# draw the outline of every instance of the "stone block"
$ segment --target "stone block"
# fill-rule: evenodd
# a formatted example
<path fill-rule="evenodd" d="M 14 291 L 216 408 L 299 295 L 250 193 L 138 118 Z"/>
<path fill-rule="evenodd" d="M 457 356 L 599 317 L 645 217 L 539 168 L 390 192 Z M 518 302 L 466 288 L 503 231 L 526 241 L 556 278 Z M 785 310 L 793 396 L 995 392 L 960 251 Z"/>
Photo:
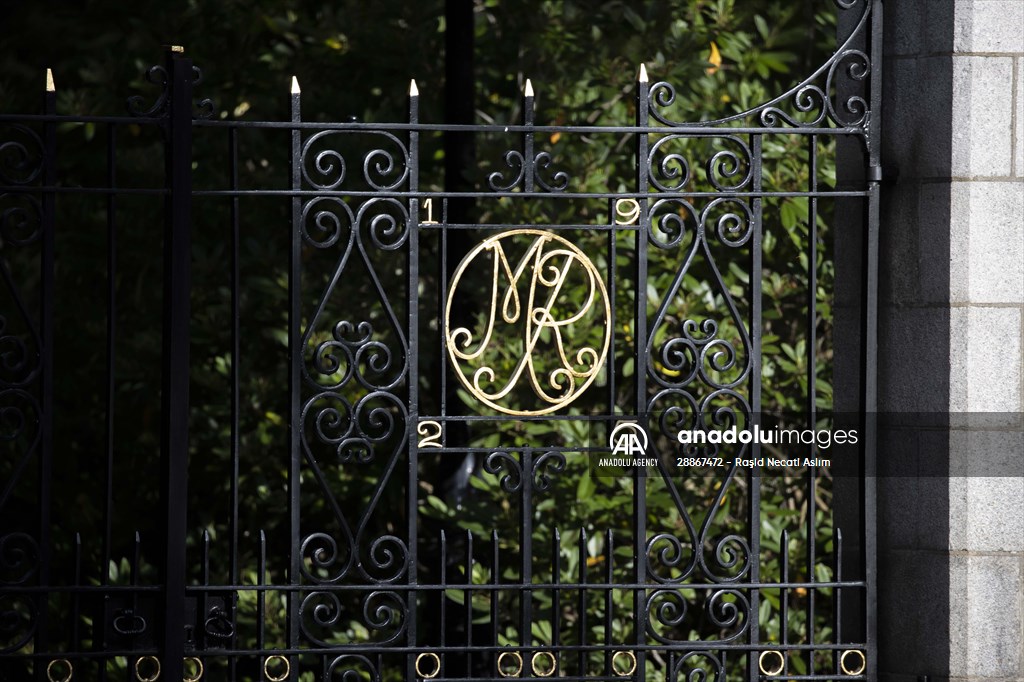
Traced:
<path fill-rule="evenodd" d="M 1019 0 L 957 0 L 956 4 L 953 37 L 954 52 L 985 53 L 1019 53 L 1024 51 L 1024 3 Z"/>
<path fill-rule="evenodd" d="M 950 285 L 951 301 L 961 303 L 1024 303 L 1024 182 L 954 182 L 951 186 L 951 262 Z"/>
<path fill-rule="evenodd" d="M 951 342 L 960 347 L 950 347 L 951 357 L 955 354 L 962 354 L 966 360 L 966 387 L 952 379 L 951 386 L 957 391 L 967 388 L 967 412 L 1004 413 L 1016 413 L 1022 410 L 1021 382 L 1022 370 L 1022 355 L 1021 312 L 1020 308 L 984 307 L 971 307 L 967 316 L 967 328 L 960 331 L 956 328 L 951 328 Z"/>
<path fill-rule="evenodd" d="M 987 477 L 971 476 L 968 480 L 967 515 L 967 543 L 972 551 L 1024 551 L 1024 477 Z"/>
<path fill-rule="evenodd" d="M 1009 177 L 1011 169 L 1011 156 L 1013 59 L 1008 57 L 953 56 L 952 142 L 951 171 L 955 177 Z M 936 109 L 943 110 L 942 100 L 930 99 Z"/>
<path fill-rule="evenodd" d="M 1022 613 L 1020 596 L 1023 589 L 1020 559 L 1015 556 L 968 555 L 951 557 L 949 561 L 949 677 L 962 677 L 1018 679 L 1021 669 L 1022 636 L 1021 631 Z"/>

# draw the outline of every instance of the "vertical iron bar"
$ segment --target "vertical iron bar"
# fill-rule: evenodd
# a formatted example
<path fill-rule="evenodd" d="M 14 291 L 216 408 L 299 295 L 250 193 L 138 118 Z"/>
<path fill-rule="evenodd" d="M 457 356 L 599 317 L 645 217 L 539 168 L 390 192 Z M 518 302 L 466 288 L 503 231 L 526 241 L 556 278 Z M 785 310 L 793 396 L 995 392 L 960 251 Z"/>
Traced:
<path fill-rule="evenodd" d="M 867 667 L 865 673 L 868 679 L 877 679 L 877 645 L 875 628 L 877 579 L 876 566 L 876 479 L 877 359 L 878 324 L 877 320 L 878 266 L 879 186 L 876 181 L 869 184 L 869 202 L 866 253 L 867 274 L 866 278 L 864 352 L 864 430 L 865 434 L 863 484 L 863 529 L 864 575 L 866 587 L 865 600 L 865 626 Z"/>
<path fill-rule="evenodd" d="M 587 591 L 585 586 L 587 582 L 587 536 L 585 528 L 581 528 L 579 535 L 578 557 L 579 589 L 577 610 L 578 642 L 580 648 L 578 654 L 578 669 L 577 673 L 579 677 L 586 677 L 587 673 L 588 654 L 584 648 L 587 642 Z"/>
<path fill-rule="evenodd" d="M 491 611 L 492 633 L 491 645 L 497 648 L 499 640 L 499 610 L 498 605 L 500 593 L 498 587 L 500 580 L 500 555 L 499 540 L 497 531 L 492 529 L 491 537 L 492 545 L 492 555 L 491 582 L 493 587 L 491 599 Z M 496 662 L 499 654 L 496 650 L 493 654 L 492 660 Z M 497 664 L 493 662 L 492 666 Z"/>
<path fill-rule="evenodd" d="M 301 220 L 302 198 L 296 194 L 291 197 L 291 224 L 290 261 L 288 283 L 289 306 L 288 323 L 289 344 L 290 448 L 290 463 L 288 480 L 290 523 L 290 549 L 289 588 L 286 596 L 288 615 L 288 646 L 293 649 L 298 648 L 300 595 L 296 593 L 301 582 L 300 489 L 301 447 L 300 443 L 301 369 L 303 360 L 301 303 Z M 301 190 L 301 130 L 295 127 L 291 131 L 291 161 L 290 182 L 293 191 Z M 290 115 L 292 123 L 301 123 L 301 92 L 297 78 L 293 77 L 290 98 Z M 298 676 L 298 657 L 289 656 L 289 682 L 294 682 Z"/>
<path fill-rule="evenodd" d="M 417 586 L 418 538 L 417 526 L 418 506 L 418 433 L 417 425 L 419 420 L 418 359 L 419 324 L 418 319 L 419 293 L 419 199 L 415 196 L 419 183 L 418 155 L 419 133 L 414 127 L 409 134 L 409 175 L 410 211 L 407 261 L 408 277 L 408 348 L 406 357 L 408 370 L 408 401 L 409 417 L 406 425 L 409 458 L 408 463 L 407 496 L 408 550 L 408 582 L 410 586 Z M 417 642 L 417 612 L 418 590 L 414 587 L 408 591 L 408 608 L 407 643 L 409 647 L 415 647 Z M 410 84 L 408 110 L 410 124 L 416 125 L 418 121 L 419 94 L 415 81 Z M 407 658 L 407 678 L 413 679 L 415 672 L 415 657 L 411 653 Z"/>
<path fill-rule="evenodd" d="M 650 225 L 649 205 L 646 196 L 648 188 L 648 132 L 638 132 L 636 143 L 636 188 L 640 212 L 635 239 L 637 258 L 635 301 L 635 341 L 636 413 L 640 427 L 646 429 L 648 424 L 647 403 L 647 348 L 648 344 L 647 317 L 647 238 Z M 640 585 L 646 583 L 646 471 L 638 467 L 634 473 L 634 552 L 635 582 Z M 646 69 L 641 65 L 637 81 L 636 108 L 636 125 L 640 128 L 647 128 L 649 90 Z M 645 610 L 646 590 L 639 588 L 633 594 L 635 643 L 642 647 L 646 638 L 646 615 Z M 637 664 L 635 679 L 646 680 L 646 655 L 643 649 L 637 649 L 635 653 Z"/>
<path fill-rule="evenodd" d="M 552 653 L 555 659 L 554 668 L 557 671 L 561 669 L 560 660 L 561 662 L 560 631 L 561 623 L 560 598 L 561 590 L 554 586 L 551 597 L 552 602 L 551 619 L 551 625 L 552 637 L 551 641 Z M 560 583 L 560 569 L 561 565 L 560 548 L 560 532 L 556 526 L 553 533 L 552 542 L 552 563 L 551 567 L 552 577 L 552 584 L 556 586 Z"/>
<path fill-rule="evenodd" d="M 606 530 L 605 548 L 606 580 L 607 588 L 605 592 L 605 621 L 604 625 L 605 631 L 604 674 L 610 677 L 614 674 L 612 670 L 612 659 L 614 645 L 612 641 L 612 635 L 614 616 L 614 603 L 612 586 L 614 582 L 613 534 L 611 529 Z"/>
<path fill-rule="evenodd" d="M 528 588 L 532 582 L 532 538 L 533 522 L 532 515 L 533 477 L 532 473 L 533 451 L 529 448 L 524 448 L 521 454 L 522 480 L 522 491 L 520 515 L 520 545 L 521 567 L 520 592 L 520 645 L 529 648 L 532 644 L 532 590 Z"/>
<path fill-rule="evenodd" d="M 807 396 L 808 428 L 816 429 L 816 366 L 817 324 L 816 295 L 818 283 L 817 273 L 818 235 L 816 222 L 818 209 L 817 198 L 812 194 L 808 202 L 808 271 L 807 314 L 808 336 L 807 343 Z M 816 545 L 816 514 L 817 468 L 811 465 L 807 470 L 808 481 L 806 530 L 807 536 L 807 582 L 815 583 Z M 807 620 L 808 643 L 814 645 L 815 639 L 816 589 L 808 588 Z M 817 137 L 811 134 L 809 154 L 809 188 L 812 193 L 817 191 Z M 814 648 L 808 650 L 809 660 L 809 674 L 814 674 L 816 658 Z M 817 447 L 813 442 L 810 446 L 810 458 L 816 458 Z"/>
<path fill-rule="evenodd" d="M 240 410 L 239 372 L 240 360 L 240 243 L 239 220 L 239 198 L 237 194 L 231 198 L 231 313 L 232 318 L 230 379 L 231 389 L 231 424 L 230 428 L 231 476 L 230 585 L 240 584 L 238 558 L 239 516 Z M 238 151 L 237 128 L 231 127 L 229 131 L 229 171 L 232 191 L 238 191 Z M 231 655 L 228 662 L 230 680 L 235 681 L 237 674 L 237 658 Z M 237 647 L 237 627 L 231 637 L 231 648 Z"/>
<path fill-rule="evenodd" d="M 257 605 L 256 624 L 257 628 L 256 635 L 256 647 L 257 651 L 262 651 L 265 647 L 266 591 L 260 588 L 266 584 L 266 536 L 265 531 L 261 529 L 259 533 L 259 546 L 257 580 L 256 584 L 257 590 L 256 595 Z M 261 659 L 260 664 L 264 662 Z"/>
<path fill-rule="evenodd" d="M 532 128 L 534 124 L 534 95 L 531 80 L 527 79 L 524 91 L 524 108 L 523 125 L 530 129 L 523 132 L 523 157 L 524 191 L 529 193 L 534 191 L 534 141 Z"/>
<path fill-rule="evenodd" d="M 472 645 L 472 594 L 473 552 L 473 538 L 472 531 L 466 530 L 465 585 L 463 611 L 464 624 L 466 631 L 466 677 L 472 677 L 472 655 L 471 651 Z"/>
<path fill-rule="evenodd" d="M 75 587 L 72 597 L 71 618 L 71 630 L 70 649 L 75 652 L 81 651 L 80 625 L 81 618 L 80 611 L 81 593 L 79 589 L 82 585 L 81 577 L 82 551 L 81 534 L 77 531 L 74 536 L 73 557 L 74 572 L 72 585 Z"/>
<path fill-rule="evenodd" d="M 750 381 L 750 402 L 754 425 L 760 424 L 762 373 L 762 273 L 763 199 L 758 196 L 752 200 L 752 225 L 750 286 L 751 290 L 750 336 L 752 347 L 752 367 Z M 750 580 L 753 585 L 760 583 L 760 514 L 761 478 L 759 470 L 752 469 L 750 473 L 748 523 L 750 535 L 750 551 L 751 561 Z M 751 135 L 753 192 L 762 192 L 762 135 Z M 759 591 L 755 586 L 750 593 L 750 644 L 756 647 L 760 642 L 759 604 Z M 751 649 L 747 664 L 749 682 L 758 681 L 760 673 L 755 649 Z M 761 453 L 760 443 L 753 443 L 751 450 L 756 462 Z"/>
<path fill-rule="evenodd" d="M 107 330 L 106 349 L 107 383 L 105 491 L 102 585 L 109 585 L 109 567 L 112 550 L 114 438 L 114 409 L 116 385 L 116 359 L 115 352 L 117 327 L 116 322 L 117 311 L 116 302 L 117 241 L 116 222 L 116 168 L 116 124 L 110 124 L 108 128 L 107 167 L 107 186 L 111 190 L 106 196 L 107 228 Z"/>
<path fill-rule="evenodd" d="M 445 530 L 441 528 L 440 535 L 440 559 L 439 570 L 440 576 L 439 605 L 439 648 L 443 651 L 446 647 L 446 633 L 447 619 L 446 615 L 447 589 L 447 543 Z"/>
<path fill-rule="evenodd" d="M 789 643 L 788 621 L 789 615 L 789 588 L 783 587 L 780 591 L 780 639 L 783 646 L 783 674 L 787 674 L 789 670 L 789 660 L 786 648 Z M 781 535 L 780 558 L 781 565 L 780 570 L 780 581 L 784 584 L 789 582 L 789 530 L 783 530 Z"/>
<path fill-rule="evenodd" d="M 443 339 L 447 333 L 445 326 L 445 311 L 447 303 L 448 275 L 448 253 L 449 245 L 447 225 L 447 199 L 443 199 L 440 233 L 440 270 L 438 274 L 440 285 L 438 292 L 438 307 L 437 311 L 439 331 Z M 447 353 L 444 341 L 439 346 L 439 380 L 440 390 L 439 397 L 441 418 L 447 417 L 448 377 Z M 447 445 L 446 439 L 448 428 L 446 419 L 442 419 L 442 444 Z"/>
<path fill-rule="evenodd" d="M 41 342 L 41 385 L 39 507 L 39 585 L 49 587 L 51 580 L 51 508 L 53 457 L 54 324 L 53 320 L 54 298 L 55 224 L 55 194 L 51 191 L 44 191 L 42 197 L 41 300 L 40 314 Z M 44 164 L 42 182 L 44 187 L 53 187 L 56 183 L 56 123 L 51 120 L 43 124 Z M 49 597 L 46 591 L 38 595 L 36 651 L 47 651 L 49 644 Z M 56 95 L 51 72 L 48 68 L 43 106 L 44 114 L 53 115 L 56 109 Z M 37 679 L 44 680 L 42 666 L 36 666 Z"/>
<path fill-rule="evenodd" d="M 616 294 L 617 252 L 617 240 L 615 199 L 609 199 L 609 221 L 612 228 L 608 231 L 609 243 L 609 264 L 606 279 L 610 304 L 609 312 L 610 316 L 610 333 L 609 346 L 612 356 L 607 365 L 608 397 L 608 415 L 616 414 L 617 399 L 616 394 L 616 367 L 614 359 L 614 350 L 616 346 Z M 593 434 L 594 422 L 588 422 L 588 432 L 591 436 L 589 446 L 593 447 L 601 443 L 594 443 Z"/>
<path fill-rule="evenodd" d="M 239 457 L 240 453 L 239 411 L 240 407 L 239 378 L 240 346 L 240 263 L 239 198 L 236 193 L 231 199 L 230 215 L 231 227 L 231 316 L 232 320 L 231 337 L 231 363 L 230 367 L 231 401 L 230 449 L 231 453 L 231 530 L 230 584 L 238 584 L 239 575 L 238 558 Z M 229 131 L 229 172 L 232 192 L 239 189 L 237 157 L 238 153 L 237 128 L 231 127 Z"/>
<path fill-rule="evenodd" d="M 880 183 L 872 180 L 869 184 L 869 195 L 865 289 L 866 317 L 864 339 L 864 384 L 865 442 L 863 522 L 864 574 L 866 584 L 865 605 L 866 679 L 876 679 L 878 675 L 876 616 L 877 573 L 876 556 L 876 470 L 877 354 L 878 326 L 877 315 L 878 293 L 878 244 Z M 883 39 L 883 0 L 872 0 L 870 47 L 871 60 L 870 91 L 871 133 L 868 137 L 869 164 L 881 168 L 881 150 Z"/>
<path fill-rule="evenodd" d="M 209 609 L 210 564 L 210 535 L 208 529 L 204 529 L 202 535 L 201 560 L 201 584 L 205 589 L 202 590 L 197 600 L 198 617 L 200 623 L 204 622 Z M 193 645 L 197 647 L 203 645 L 200 639 L 201 633 L 193 632 Z"/>
<path fill-rule="evenodd" d="M 833 612 L 834 642 L 838 645 L 843 644 L 842 633 L 842 610 L 841 589 L 838 584 L 842 582 L 842 530 L 836 527 L 833 531 L 833 558 L 835 569 L 834 579 L 837 584 L 833 591 Z M 837 651 L 833 651 L 833 672 L 837 677 L 840 673 L 840 655 Z"/>
<path fill-rule="evenodd" d="M 164 568 L 163 640 L 161 647 L 163 677 L 175 680 L 183 677 L 185 583 L 186 579 L 186 543 L 189 428 L 189 375 L 191 255 L 192 129 L 193 64 L 182 52 L 168 51 L 167 56 L 167 71 L 169 75 L 169 103 L 167 149 L 167 179 L 169 191 L 164 246 L 162 421 L 162 492 L 165 517 L 164 532 L 165 557 Z"/>
<path fill-rule="evenodd" d="M 134 588 L 139 585 L 141 560 L 141 535 L 137 529 L 134 534 L 132 552 L 129 566 L 130 568 L 130 585 Z M 131 595 L 131 611 L 138 614 L 139 602 L 139 592 L 133 588 Z M 132 682 L 132 677 L 138 677 L 133 674 L 133 661 L 129 657 L 128 664 L 125 670 L 125 678 L 126 682 Z"/>

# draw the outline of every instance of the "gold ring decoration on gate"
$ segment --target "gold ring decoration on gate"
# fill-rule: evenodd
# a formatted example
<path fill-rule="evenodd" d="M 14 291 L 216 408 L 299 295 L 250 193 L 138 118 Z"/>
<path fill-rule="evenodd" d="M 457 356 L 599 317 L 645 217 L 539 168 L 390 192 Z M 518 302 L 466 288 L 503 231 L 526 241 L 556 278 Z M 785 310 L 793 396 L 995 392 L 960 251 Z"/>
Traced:
<path fill-rule="evenodd" d="M 138 682 L 155 682 L 160 678 L 161 670 L 160 661 L 154 656 L 148 655 L 140 657 L 135 661 L 134 668 L 134 673 L 135 677 Z M 143 675 L 142 668 L 145 663 L 154 669 L 151 674 Z"/>
<path fill-rule="evenodd" d="M 550 652 L 544 651 L 534 653 L 531 659 L 531 668 L 535 676 L 542 677 L 550 677 L 556 672 L 557 666 L 555 656 Z M 548 669 L 542 671 L 538 666 L 538 657 L 546 657 L 549 663 Z"/>
<path fill-rule="evenodd" d="M 535 229 L 515 229 L 490 236 L 476 245 L 457 267 L 448 290 L 443 323 L 445 348 L 458 381 L 477 401 L 497 411 L 515 416 L 542 415 L 561 409 L 580 397 L 598 377 L 607 357 L 611 335 L 611 310 L 604 279 L 590 258 L 574 244 L 551 232 Z M 478 322 L 460 327 L 458 311 L 478 308 L 485 311 Z M 479 272 L 484 282 L 466 275 Z M 515 362 L 505 361 L 511 353 Z"/>
<path fill-rule="evenodd" d="M 290 674 L 290 663 L 288 659 L 281 655 L 272 655 L 265 659 L 263 667 L 264 676 L 271 682 L 282 682 L 288 678 Z M 283 665 L 283 671 L 277 674 L 271 673 L 270 666 L 272 661 L 280 661 Z"/>
<path fill-rule="evenodd" d="M 843 652 L 840 658 L 840 666 L 843 673 L 850 676 L 855 676 L 860 675 L 866 670 L 866 659 L 863 651 L 852 649 Z M 853 655 L 860 658 L 859 665 L 854 669 L 849 668 L 847 662 L 847 656 Z"/>
<path fill-rule="evenodd" d="M 615 674 L 620 677 L 627 677 L 632 675 L 637 669 L 637 660 L 635 655 L 632 651 L 620 650 L 614 653 L 612 657 L 612 669 Z M 629 662 L 630 667 L 626 670 L 622 670 L 616 667 L 616 661 L 622 656 Z"/>
<path fill-rule="evenodd" d="M 183 660 L 186 665 L 190 662 L 192 662 L 194 667 L 194 673 L 190 675 L 186 672 L 183 678 L 183 682 L 198 682 L 203 677 L 204 671 L 204 667 L 202 662 L 199 658 L 193 657 L 187 657 Z"/>
<path fill-rule="evenodd" d="M 497 671 L 500 676 L 505 677 L 518 677 L 522 671 L 523 667 L 523 660 L 521 655 L 515 651 L 505 651 L 498 656 L 497 663 Z M 517 667 L 513 672 L 507 672 L 503 670 L 504 660 L 506 656 L 514 659 Z"/>
<path fill-rule="evenodd" d="M 781 651 L 775 650 L 766 650 L 761 653 L 758 659 L 758 666 L 762 674 L 769 677 L 777 676 L 783 672 L 785 665 L 785 656 Z M 766 665 L 765 658 L 769 656 L 777 657 L 778 661 L 777 666 L 769 669 Z"/>
<path fill-rule="evenodd" d="M 425 652 L 418 655 L 415 661 L 415 669 L 418 676 L 424 679 L 431 679 L 438 676 L 441 671 L 441 661 L 438 655 L 432 652 Z M 433 661 L 433 672 L 424 672 L 421 668 L 421 661 L 424 659 L 428 659 Z"/>
<path fill-rule="evenodd" d="M 73 664 L 67 659 L 52 659 L 46 669 L 47 677 L 50 682 L 71 682 L 73 675 Z M 63 666 L 65 669 L 62 677 L 58 678 L 53 668 Z"/>

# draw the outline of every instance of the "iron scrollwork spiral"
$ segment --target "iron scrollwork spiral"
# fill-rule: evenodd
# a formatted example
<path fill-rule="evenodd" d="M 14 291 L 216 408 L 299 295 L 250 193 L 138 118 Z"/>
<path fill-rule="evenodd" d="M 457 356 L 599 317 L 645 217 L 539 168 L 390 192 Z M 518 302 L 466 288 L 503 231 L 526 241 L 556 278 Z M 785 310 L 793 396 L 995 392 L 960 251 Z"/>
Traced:
<path fill-rule="evenodd" d="M 507 150 L 502 157 L 510 172 L 507 178 L 505 171 L 495 171 L 489 174 L 487 180 L 489 188 L 496 192 L 509 192 L 524 184 L 528 173 L 533 182 L 547 192 L 561 192 L 567 190 L 570 180 L 570 176 L 565 170 L 559 170 L 552 173 L 549 180 L 542 171 L 547 171 L 553 163 L 553 156 L 548 151 L 541 151 L 528 160 L 517 150 Z"/>
<path fill-rule="evenodd" d="M 738 192 L 751 186 L 753 168 L 752 153 L 746 142 L 738 136 L 723 134 L 701 139 L 701 143 L 715 139 L 717 149 L 703 164 L 705 179 L 712 189 L 719 192 Z M 690 160 L 684 152 L 690 152 L 689 146 L 696 138 L 675 134 L 670 134 L 659 138 L 651 147 L 646 160 L 649 171 L 649 183 L 660 192 L 679 192 L 687 190 L 693 178 Z"/>
<path fill-rule="evenodd" d="M 344 631 L 343 620 L 347 613 L 337 593 L 325 591 L 312 591 L 304 597 L 299 608 L 300 629 L 305 639 L 317 646 L 325 648 L 345 646 L 347 642 L 339 642 L 332 636 Z M 408 619 L 407 604 L 398 593 L 391 591 L 374 590 L 361 599 L 360 622 L 371 634 L 378 633 L 373 639 L 373 645 L 385 645 L 397 641 L 405 631 Z M 356 643 L 351 646 L 365 646 L 365 643 Z"/>
<path fill-rule="evenodd" d="M 353 379 L 367 390 L 391 390 L 403 380 L 406 372 L 405 334 L 396 314 L 388 299 L 366 247 L 366 242 L 383 251 L 394 251 L 403 246 L 408 237 L 408 211 L 397 199 L 377 198 L 366 201 L 355 216 L 343 201 L 329 197 L 313 199 L 303 209 L 303 238 L 317 249 L 326 249 L 344 244 L 331 274 L 330 279 L 303 336 L 303 348 L 313 348 L 311 369 L 308 362 L 303 365 L 305 383 L 316 389 L 340 389 Z M 366 270 L 388 327 L 386 336 L 376 336 L 373 323 L 367 320 L 356 322 L 341 320 L 334 325 L 331 338 L 314 344 L 313 339 L 343 275 L 350 271 L 358 263 Z M 311 218 L 316 232 L 308 226 Z"/>
<path fill-rule="evenodd" d="M 409 151 L 405 143 L 389 132 L 377 131 L 355 131 L 330 129 L 313 134 L 303 142 L 299 160 L 303 180 L 316 190 L 332 191 L 340 189 L 348 178 L 348 167 L 343 150 L 333 147 L 325 147 L 333 137 L 352 137 L 356 141 L 366 137 L 383 138 L 385 144 L 360 154 L 362 158 L 362 180 L 372 191 L 394 191 L 408 180 L 410 171 Z"/>
<path fill-rule="evenodd" d="M 871 71 L 870 59 L 867 54 L 853 47 L 869 31 L 872 3 L 868 0 L 833 0 L 839 11 L 849 11 L 860 5 L 862 9 L 854 27 L 843 44 L 839 45 L 834 54 L 801 82 L 769 101 L 739 113 L 707 121 L 684 121 L 675 119 L 667 113 L 678 97 L 673 84 L 662 81 L 649 86 L 649 113 L 655 120 L 668 127 L 709 127 L 755 119 L 767 129 L 784 125 L 803 128 L 823 127 L 832 123 L 841 127 L 864 129 L 868 121 L 869 108 L 865 97 L 859 94 L 840 96 L 836 77 L 842 63 L 848 63 L 844 74 L 852 82 L 863 82 Z"/>
<path fill-rule="evenodd" d="M 554 476 L 564 472 L 566 465 L 566 459 L 564 454 L 560 452 L 547 452 L 534 460 L 533 465 L 534 489 L 538 491 L 547 491 L 551 486 Z"/>
<path fill-rule="evenodd" d="M 343 654 L 336 657 L 328 664 L 325 678 L 325 682 L 380 682 L 381 676 L 376 666 L 365 656 L 357 654 Z"/>
<path fill-rule="evenodd" d="M 730 250 L 748 244 L 756 224 L 748 202 L 735 197 L 724 196 L 712 200 L 699 213 L 689 202 L 672 197 L 654 202 L 648 238 L 657 249 L 682 251 L 673 281 L 664 293 L 648 338 L 649 376 L 658 391 L 648 401 L 648 411 L 657 421 L 657 433 L 674 445 L 680 432 L 724 428 L 749 422 L 750 406 L 739 390 L 752 370 L 750 333 L 716 264 L 715 242 Z M 664 484 L 682 523 L 681 529 L 649 536 L 645 548 L 651 580 L 664 585 L 678 585 L 697 576 L 714 583 L 736 583 L 749 573 L 751 558 L 748 542 L 737 535 L 716 536 L 713 522 L 735 475 L 735 466 L 725 476 L 698 523 L 676 480 L 664 475 Z M 749 149 L 739 140 L 737 148 L 717 152 L 707 163 L 708 178 L 717 190 L 736 189 L 750 183 Z M 726 311 L 710 309 L 700 316 L 691 311 L 685 316 L 675 313 L 683 279 L 703 260 L 717 307 Z M 651 595 L 652 627 L 660 625 L 664 633 L 680 625 L 687 607 L 673 591 L 658 590 Z M 724 632 L 740 622 L 733 611 L 733 597 L 714 600 L 714 611 L 706 616 Z"/>
<path fill-rule="evenodd" d="M 725 679 L 726 671 L 722 658 L 709 651 L 692 651 L 681 654 L 676 660 L 675 664 L 666 679 L 675 682 L 719 682 Z"/>
<path fill-rule="evenodd" d="M 364 396 L 350 407 L 348 401 L 337 393 L 320 394 L 320 398 L 331 398 L 329 403 L 318 402 L 317 396 L 311 399 L 303 413 L 302 441 L 307 463 L 334 518 L 339 538 L 327 532 L 315 532 L 305 537 L 301 545 L 302 571 L 306 580 L 321 584 L 337 584 L 355 569 L 360 578 L 372 583 L 394 582 L 408 571 L 409 554 L 407 545 L 399 538 L 389 535 L 379 536 L 367 545 L 365 541 L 369 522 L 379 505 L 385 488 L 403 451 L 408 418 L 404 405 L 391 392 L 377 391 Z M 369 500 L 355 524 L 349 521 L 329 484 L 324 465 L 314 456 L 306 425 L 311 418 L 316 426 L 314 430 L 319 440 L 335 446 L 338 465 L 369 463 L 375 459 L 379 448 L 389 446 L 390 450 Z"/>
<path fill-rule="evenodd" d="M 488 473 L 501 476 L 499 483 L 502 489 L 509 494 L 520 490 L 523 482 L 523 471 L 520 461 L 507 452 L 497 451 L 489 454 L 484 461 L 483 468 Z M 501 474 L 503 468 L 505 473 Z"/>
<path fill-rule="evenodd" d="M 25 125 L 4 123 L 0 129 L 8 131 L 0 143 L 0 182 L 6 185 L 28 185 L 36 181 L 41 175 L 44 164 L 43 146 L 41 138 L 35 131 Z"/>
<path fill-rule="evenodd" d="M 18 652 L 31 641 L 35 633 L 38 613 L 37 601 L 29 595 L 0 591 L 0 653 Z M 25 533 L 18 532 L 0 536 L 0 588 L 21 586 L 29 584 L 39 571 L 39 549 L 35 539 Z"/>
<path fill-rule="evenodd" d="M 160 88 L 157 98 L 148 108 L 145 103 L 146 99 L 140 95 L 129 96 L 125 104 L 130 115 L 145 118 L 158 117 L 166 113 L 169 94 L 169 77 L 165 67 L 158 65 L 150 67 L 143 76 L 147 82 Z"/>
<path fill-rule="evenodd" d="M 735 589 L 718 589 L 704 594 L 700 618 L 692 614 L 685 596 L 679 589 L 657 589 L 647 597 L 647 632 L 650 637 L 661 643 L 671 645 L 693 640 L 690 631 L 699 621 L 715 632 L 704 637 L 701 641 L 713 641 L 719 643 L 733 642 L 746 634 L 750 620 L 750 604 L 744 593 Z"/>
<path fill-rule="evenodd" d="M 170 77 L 165 67 L 160 65 L 151 66 L 145 73 L 144 77 L 147 82 L 158 87 L 160 91 L 153 103 L 147 106 L 145 97 L 138 95 L 134 95 L 127 98 L 126 103 L 127 110 L 131 116 L 141 118 L 160 118 L 165 116 L 169 113 L 170 103 Z M 203 98 L 194 104 L 192 117 L 199 120 L 211 119 L 215 112 L 215 104 L 211 98 Z M 202 72 L 199 67 L 192 65 L 191 82 L 193 88 L 198 87 L 203 81 Z"/>

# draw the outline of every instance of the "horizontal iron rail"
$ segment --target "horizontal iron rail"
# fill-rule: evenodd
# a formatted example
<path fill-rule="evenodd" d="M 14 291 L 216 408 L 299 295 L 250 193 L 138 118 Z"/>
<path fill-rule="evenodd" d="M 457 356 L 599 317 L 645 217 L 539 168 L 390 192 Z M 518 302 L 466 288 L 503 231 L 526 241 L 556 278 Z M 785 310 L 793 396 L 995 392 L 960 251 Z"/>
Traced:
<path fill-rule="evenodd" d="M 738 197 L 786 198 L 809 197 L 868 197 L 871 191 L 846 190 L 805 192 L 795 191 L 787 192 L 749 191 L 741 189 L 727 191 L 632 193 L 597 192 L 591 193 L 567 192 L 415 192 L 393 191 L 297 190 L 252 189 L 234 190 L 193 190 L 191 196 L 196 197 L 257 197 L 261 196 L 300 197 L 366 197 L 389 198 L 515 198 L 595 199 L 623 198 L 668 199 Z M 157 188 L 116 188 L 94 187 L 5 185 L 0 187 L 0 192 L 32 194 L 46 192 L 65 194 L 145 194 L 159 196 L 168 195 L 170 190 Z M 444 223 L 444 227 L 451 229 L 468 229 L 501 226 L 500 224 L 462 224 Z M 421 228 L 436 229 L 441 227 L 442 223 L 421 223 Z M 635 225 L 616 225 L 616 229 L 626 229 Z M 581 225 L 578 227 L 589 229 L 603 226 Z M 513 225 L 509 224 L 505 227 L 521 227 L 521 224 Z"/>
<path fill-rule="evenodd" d="M 327 130 L 373 132 L 446 132 L 516 133 L 529 132 L 543 133 L 558 132 L 564 133 L 655 134 L 690 137 L 720 137 L 724 134 L 745 135 L 751 134 L 770 135 L 793 135 L 866 136 L 866 130 L 860 127 L 774 127 L 752 126 L 745 127 L 724 125 L 716 126 L 549 126 L 539 125 L 391 123 L 356 122 L 315 122 L 255 121 L 194 119 L 193 127 L 255 128 L 293 130 Z M 27 123 L 32 122 L 135 124 L 160 124 L 166 119 L 123 116 L 80 116 L 33 114 L 0 114 L 0 123 Z"/>
<path fill-rule="evenodd" d="M 217 658 L 286 655 L 328 655 L 334 652 L 350 652 L 357 648 L 361 653 L 388 654 L 404 654 L 428 652 L 459 653 L 521 652 L 548 651 L 560 653 L 567 652 L 644 651 L 662 652 L 739 651 L 839 651 L 862 648 L 866 645 L 861 642 L 833 644 L 783 644 L 771 642 L 756 645 L 705 640 L 664 644 L 649 644 L 641 645 L 632 643 L 576 645 L 572 644 L 504 645 L 471 645 L 447 644 L 442 648 L 430 645 L 411 647 L 353 643 L 314 648 L 221 649 L 195 651 L 188 654 L 201 658 Z M 146 655 L 155 649 L 139 649 L 126 650 L 92 651 L 74 652 L 71 658 L 92 659 L 125 656 Z M 52 658 L 55 652 L 34 652 L 19 654 L 19 658 Z M 857 679 L 857 677 L 843 675 L 843 679 Z M 785 679 L 793 679 L 792 675 L 786 674 Z"/>
<path fill-rule="evenodd" d="M 415 585 L 395 583 L 352 584 L 250 585 L 213 584 L 200 586 L 185 586 L 186 594 L 218 593 L 223 591 L 254 592 L 322 592 L 326 593 L 359 591 L 374 592 L 378 591 L 395 592 L 411 591 L 418 592 L 435 592 L 442 590 L 485 592 L 497 591 L 501 592 L 545 590 L 584 590 L 588 592 L 605 592 L 611 590 L 645 589 L 651 591 L 716 590 L 743 591 L 754 589 L 764 590 L 777 589 L 853 589 L 866 587 L 866 582 L 858 581 L 752 583 L 748 582 L 718 583 L 632 583 L 628 582 L 612 583 L 502 583 L 496 585 L 492 583 L 455 583 L 433 584 L 420 583 Z M 47 592 L 65 594 L 85 593 L 116 594 L 162 591 L 162 585 L 132 587 L 100 586 L 52 586 L 31 586 L 5 591 L 10 594 Z"/>

